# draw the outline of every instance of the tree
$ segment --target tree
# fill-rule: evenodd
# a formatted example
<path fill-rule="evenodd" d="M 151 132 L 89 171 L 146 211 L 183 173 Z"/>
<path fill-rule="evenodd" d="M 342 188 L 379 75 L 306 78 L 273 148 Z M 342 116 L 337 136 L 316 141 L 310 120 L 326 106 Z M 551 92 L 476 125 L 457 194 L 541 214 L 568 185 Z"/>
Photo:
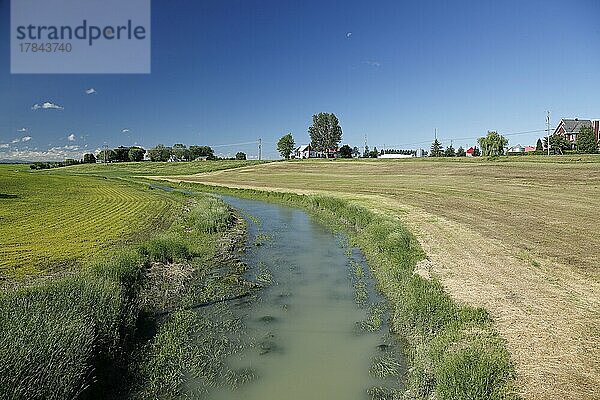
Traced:
<path fill-rule="evenodd" d="M 476 145 L 473 149 L 473 153 L 472 155 L 473 157 L 477 157 L 481 156 L 481 152 L 479 148 Z"/>
<path fill-rule="evenodd" d="M 455 157 L 456 155 L 455 150 L 451 144 L 449 147 L 447 147 L 444 153 L 444 157 Z"/>
<path fill-rule="evenodd" d="M 348 145 L 343 145 L 339 150 L 341 159 L 342 158 L 352 158 L 353 154 L 353 149 Z"/>
<path fill-rule="evenodd" d="M 368 145 L 365 145 L 364 151 L 363 154 L 363 158 L 368 158 L 370 157 L 370 153 Z"/>
<path fill-rule="evenodd" d="M 568 140 L 567 140 L 565 136 L 561 134 L 554 134 L 550 136 L 550 149 L 553 154 L 563 154 L 564 151 L 571 149 L 572 143 Z M 543 138 L 544 148 L 548 149 L 548 138 Z"/>
<path fill-rule="evenodd" d="M 598 153 L 598 145 L 595 134 L 591 126 L 582 126 L 579 132 L 576 137 L 576 147 L 578 153 L 593 154 Z"/>
<path fill-rule="evenodd" d="M 190 157 L 190 155 L 189 151 L 185 145 L 183 144 L 178 143 L 173 145 L 171 154 L 172 154 L 177 161 L 188 161 Z"/>
<path fill-rule="evenodd" d="M 247 158 L 245 153 L 243 152 L 237 152 L 235 157 L 237 161 L 238 160 L 246 160 Z"/>
<path fill-rule="evenodd" d="M 149 156 L 151 161 L 161 161 L 163 162 L 168 161 L 171 155 L 171 149 L 168 147 L 166 147 L 162 144 L 160 144 L 155 147 L 149 150 L 148 153 Z"/>
<path fill-rule="evenodd" d="M 372 151 L 369 153 L 369 157 L 372 158 L 378 158 L 379 154 L 379 152 L 375 146 Z"/>
<path fill-rule="evenodd" d="M 195 160 L 200 157 L 205 157 L 208 159 L 213 159 L 215 158 L 214 154 L 214 150 L 211 147 L 207 146 L 190 146 L 189 148 L 190 158 L 191 160 Z"/>
<path fill-rule="evenodd" d="M 463 147 L 461 146 L 457 149 L 456 154 L 456 156 L 459 157 L 465 157 L 466 155 L 466 153 Z"/>
<path fill-rule="evenodd" d="M 360 156 L 360 152 L 358 147 L 354 146 L 356 147 L 353 147 L 352 152 L 352 157 L 358 157 Z"/>
<path fill-rule="evenodd" d="M 292 134 L 288 133 L 280 138 L 277 144 L 277 149 L 281 155 L 285 159 L 289 159 L 295 147 L 295 143 Z"/>
<path fill-rule="evenodd" d="M 88 153 L 86 154 L 85 154 L 83 159 L 83 163 L 96 163 L 96 158 L 93 153 Z"/>
<path fill-rule="evenodd" d="M 442 157 L 443 155 L 443 147 L 436 137 L 431 146 L 430 153 L 430 157 Z"/>
<path fill-rule="evenodd" d="M 539 137 L 536 144 L 536 151 L 543 151 L 544 149 L 542 141 Z"/>
<path fill-rule="evenodd" d="M 96 158 L 102 162 L 112 162 L 116 159 L 116 155 L 114 151 L 110 149 L 106 149 L 99 152 Z"/>
<path fill-rule="evenodd" d="M 147 151 L 142 148 L 138 147 L 131 147 L 129 151 L 128 156 L 129 160 L 133 162 L 138 162 L 143 161 L 146 152 Z"/>
<path fill-rule="evenodd" d="M 130 147 L 120 146 L 119 147 L 114 149 L 115 157 L 114 161 L 119 162 L 125 162 L 129 161 L 129 153 Z"/>
<path fill-rule="evenodd" d="M 321 151 L 321 152 L 337 148 L 342 138 L 342 128 L 340 127 L 338 118 L 332 113 L 320 113 L 313 116 L 313 122 L 308 131 L 311 139 L 311 145 L 315 151 Z"/>
<path fill-rule="evenodd" d="M 508 139 L 494 131 L 488 131 L 488 133 L 485 137 L 481 137 L 477 140 L 482 149 L 483 155 L 488 156 L 495 156 L 504 154 L 504 148 L 508 143 Z"/>

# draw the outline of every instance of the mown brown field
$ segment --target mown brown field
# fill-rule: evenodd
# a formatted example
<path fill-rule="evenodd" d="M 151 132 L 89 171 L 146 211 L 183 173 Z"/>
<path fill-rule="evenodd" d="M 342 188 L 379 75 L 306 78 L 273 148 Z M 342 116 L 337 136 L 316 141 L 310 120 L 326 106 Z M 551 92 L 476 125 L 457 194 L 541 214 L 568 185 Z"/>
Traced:
<path fill-rule="evenodd" d="M 492 314 L 516 364 L 519 384 L 524 397 L 530 399 L 567 399 L 600 398 L 596 388 L 600 386 L 600 220 L 600 157 L 501 158 L 495 161 L 479 159 L 428 160 L 407 160 L 295 161 L 274 163 L 188 176 L 172 176 L 169 180 L 302 193 L 323 193 L 352 199 L 376 211 L 395 216 L 414 231 L 428 255 L 428 261 L 420 266 L 419 273 L 436 276 L 457 300 L 486 307 Z"/>

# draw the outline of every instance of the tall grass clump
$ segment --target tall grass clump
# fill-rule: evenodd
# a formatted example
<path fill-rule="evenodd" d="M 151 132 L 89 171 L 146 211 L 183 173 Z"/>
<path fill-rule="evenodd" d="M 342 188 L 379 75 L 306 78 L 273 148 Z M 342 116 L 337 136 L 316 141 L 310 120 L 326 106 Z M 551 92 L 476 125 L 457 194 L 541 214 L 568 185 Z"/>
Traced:
<path fill-rule="evenodd" d="M 53 280 L 47 283 L 17 290 L 4 294 L 0 298 L 0 398 L 13 399 L 58 399 L 87 397 L 99 385 L 105 385 L 112 374 L 105 366 L 110 365 L 112 370 L 118 370 L 127 339 L 131 336 L 135 320 L 136 308 L 126 283 L 134 281 L 139 260 L 134 256 L 126 255 L 122 258 L 116 256 L 114 261 L 100 264 L 91 270 L 75 276 Z"/>
<path fill-rule="evenodd" d="M 223 232 L 229 227 L 230 227 L 233 221 L 233 216 L 228 207 L 224 202 L 213 198 L 206 198 L 203 202 L 202 207 L 196 207 L 190 210 L 188 214 L 186 215 L 185 220 L 189 225 L 199 232 L 210 234 L 214 233 Z"/>
<path fill-rule="evenodd" d="M 388 300 L 392 317 L 390 323 L 392 330 L 400 335 L 408 344 L 406 351 L 410 365 L 406 379 L 405 397 L 419 399 L 514 399 L 518 398 L 514 386 L 514 368 L 504 342 L 494 328 L 491 318 L 485 310 L 457 303 L 445 292 L 441 283 L 435 279 L 426 279 L 414 273 L 416 263 L 425 258 L 425 254 L 414 236 L 396 219 L 382 215 L 343 199 L 318 196 L 311 196 L 197 185 L 209 190 L 303 207 L 327 225 L 346 232 L 365 255 L 378 287 Z"/>
<path fill-rule="evenodd" d="M 234 222 L 230 209 L 216 199 L 205 197 L 197 199 L 165 232 L 159 233 L 142 244 L 114 252 L 104 260 L 99 260 L 90 267 L 66 277 L 49 279 L 29 287 L 22 287 L 0 295 L 0 399 L 29 399 L 115 398 L 128 391 L 133 349 L 137 338 L 136 330 L 146 274 L 153 263 L 181 263 L 208 262 L 214 254 L 217 237 Z M 180 344 L 187 336 L 189 313 L 176 316 L 169 332 L 163 331 L 157 348 L 184 350 Z M 172 366 L 163 358 L 167 356 L 163 351 L 154 362 L 154 373 L 163 368 L 159 375 L 168 378 L 168 382 L 156 382 L 168 390 L 172 375 Z M 169 347 L 169 340 L 176 341 Z"/>

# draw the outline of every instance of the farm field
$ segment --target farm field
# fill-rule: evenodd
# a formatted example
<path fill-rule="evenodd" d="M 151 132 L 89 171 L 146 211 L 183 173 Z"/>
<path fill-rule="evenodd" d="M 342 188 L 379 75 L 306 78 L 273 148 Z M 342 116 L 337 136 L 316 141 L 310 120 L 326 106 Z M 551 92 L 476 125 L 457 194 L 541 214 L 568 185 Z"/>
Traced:
<path fill-rule="evenodd" d="M 30 171 L 29 165 L 0 165 L 0 276 L 2 280 L 58 271 L 99 254 L 110 246 L 135 241 L 145 234 L 170 223 L 174 209 L 179 203 L 175 197 L 140 185 L 93 177 L 59 175 L 51 171 Z"/>
<path fill-rule="evenodd" d="M 172 195 L 130 182 L 136 177 L 155 174 L 186 174 L 219 170 L 259 164 L 258 161 L 206 161 L 183 163 L 150 163 L 88 164 L 33 172 L 28 165 L 0 165 L 0 279 L 9 279 L 61 270 L 97 255 L 110 246 L 136 241 L 147 233 L 169 225 L 173 209 L 181 202 Z"/>
<path fill-rule="evenodd" d="M 74 174 L 97 175 L 112 177 L 148 176 L 159 175 L 172 175 L 193 174 L 256 165 L 264 163 L 267 161 L 237 160 L 223 160 L 221 161 L 204 161 L 182 162 L 137 162 L 102 164 L 83 164 L 52 170 L 52 174 Z"/>
<path fill-rule="evenodd" d="M 490 311 L 516 363 L 520 390 L 526 399 L 565 399 L 598 398 L 596 389 L 600 384 L 600 255 L 600 220 L 596 217 L 600 190 L 600 165 L 598 157 L 575 156 L 571 157 L 501 158 L 497 161 L 458 159 L 450 160 L 292 161 L 186 176 L 171 176 L 168 180 L 298 193 L 319 193 L 349 198 L 378 212 L 394 216 L 414 231 L 429 259 L 420 265 L 418 273 L 437 277 L 453 297 L 461 302 L 484 307 Z"/>

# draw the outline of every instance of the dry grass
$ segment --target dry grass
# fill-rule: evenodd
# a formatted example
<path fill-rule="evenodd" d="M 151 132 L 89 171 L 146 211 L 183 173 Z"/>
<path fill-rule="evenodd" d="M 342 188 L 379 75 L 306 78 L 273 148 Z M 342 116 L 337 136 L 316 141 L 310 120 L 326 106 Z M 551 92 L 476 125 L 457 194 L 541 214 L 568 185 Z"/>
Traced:
<path fill-rule="evenodd" d="M 430 272 L 440 278 L 446 288 L 457 300 L 486 307 L 494 316 L 498 330 L 505 337 L 516 364 L 522 392 L 527 399 L 565 399 L 600 398 L 596 389 L 600 383 L 600 228 L 597 209 L 600 205 L 600 165 L 597 158 L 540 160 L 536 159 L 493 162 L 478 160 L 433 161 L 429 160 L 315 161 L 276 163 L 173 179 L 237 187 L 255 188 L 302 193 L 326 193 L 353 199 L 374 210 L 396 216 L 414 230 L 431 261 Z"/>

